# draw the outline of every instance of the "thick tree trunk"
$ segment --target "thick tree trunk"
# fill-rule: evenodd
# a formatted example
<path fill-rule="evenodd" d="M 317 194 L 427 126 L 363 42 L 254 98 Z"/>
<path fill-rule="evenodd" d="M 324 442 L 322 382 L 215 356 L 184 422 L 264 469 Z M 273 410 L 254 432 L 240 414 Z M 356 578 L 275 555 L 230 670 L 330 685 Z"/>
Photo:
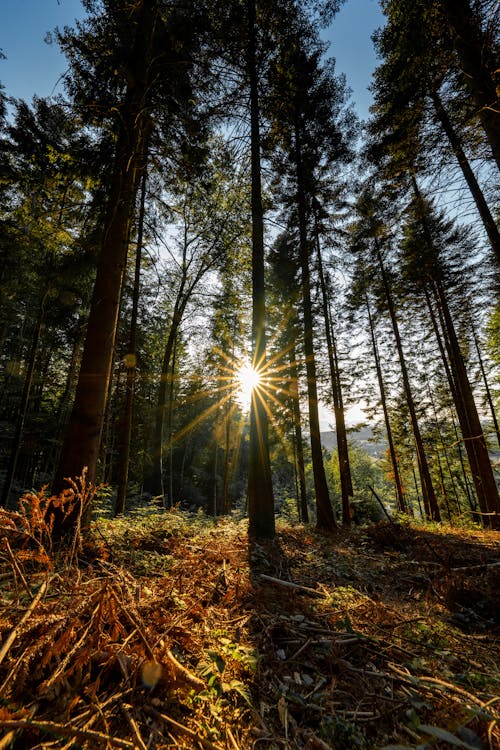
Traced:
<path fill-rule="evenodd" d="M 493 50 L 488 48 L 489 43 L 482 31 L 479 20 L 472 11 L 470 0 L 441 0 L 440 5 L 453 34 L 456 52 L 464 75 L 464 79 L 470 91 L 477 108 L 481 123 L 499 169 L 500 169 L 500 102 L 498 92 L 498 63 L 495 59 Z"/>
<path fill-rule="evenodd" d="M 375 329 L 370 307 L 368 296 L 364 295 L 366 303 L 372 347 L 376 369 L 380 395 L 384 418 L 391 462 L 393 470 L 398 510 L 403 513 L 407 513 L 408 511 L 396 454 L 390 421 L 385 388 L 381 366 L 379 352 L 375 334 Z"/>
<path fill-rule="evenodd" d="M 434 91 L 431 96 L 437 115 L 448 138 L 453 151 L 458 161 L 463 174 L 475 203 L 496 259 L 500 274 L 500 232 L 488 206 L 478 182 L 462 147 L 460 139 L 453 126 L 443 105 L 438 93 Z"/>
<path fill-rule="evenodd" d="M 424 448 L 419 426 L 404 354 L 394 305 L 381 253 L 377 242 L 376 244 L 377 255 L 385 292 L 387 304 L 397 348 L 401 371 L 403 380 L 403 384 L 411 421 L 421 482 L 425 511 L 430 520 L 441 521 L 441 517 Z"/>
<path fill-rule="evenodd" d="M 148 120 L 147 101 L 150 90 L 151 46 L 156 18 L 155 0 L 144 0 L 138 7 L 138 22 L 132 58 L 135 64 L 134 76 L 130 76 L 128 86 L 120 112 L 120 129 L 116 149 L 116 155 L 103 233 L 103 239 L 91 305 L 86 338 L 74 404 L 53 485 L 54 492 L 58 492 L 65 486 L 64 478 L 80 476 L 84 467 L 88 467 L 88 480 L 95 481 L 108 388 L 110 380 L 122 286 L 126 266 L 129 235 Z M 77 517 L 69 517 L 64 525 L 71 528 Z M 60 519 L 56 519 L 56 534 L 60 529 Z"/>
<path fill-rule="evenodd" d="M 248 0 L 248 33 L 247 68 L 250 87 L 251 174 L 252 253 L 252 367 L 265 375 L 266 359 L 266 322 L 263 207 L 262 203 L 259 107 L 258 84 L 256 56 L 256 0 Z M 274 538 L 275 532 L 274 499 L 269 455 L 268 432 L 268 415 L 264 389 L 254 388 L 251 399 L 248 480 L 248 499 L 249 535 L 255 538 Z"/>
<path fill-rule="evenodd" d="M 137 369 L 137 340 L 138 312 L 140 292 L 140 278 L 143 238 L 147 176 L 146 165 L 143 165 L 143 169 L 140 202 L 138 222 L 132 305 L 127 359 L 125 363 L 126 371 L 125 397 L 118 464 L 117 497 L 115 507 L 115 516 L 125 512 L 125 507 L 128 479 L 133 418 L 133 412 L 135 385 Z"/>

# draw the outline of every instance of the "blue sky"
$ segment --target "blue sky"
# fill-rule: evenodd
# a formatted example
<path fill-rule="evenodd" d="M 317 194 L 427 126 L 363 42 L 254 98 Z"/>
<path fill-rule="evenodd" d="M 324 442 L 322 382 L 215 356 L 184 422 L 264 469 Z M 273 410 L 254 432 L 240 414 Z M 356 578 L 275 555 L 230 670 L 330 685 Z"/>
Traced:
<path fill-rule="evenodd" d="M 0 47 L 8 59 L 0 61 L 0 79 L 8 95 L 29 100 L 36 94 L 46 96 L 58 91 L 58 82 L 65 69 L 65 60 L 60 54 L 56 45 L 50 46 L 44 43 L 45 34 L 56 26 L 73 25 L 74 19 L 84 14 L 80 0 L 0 0 Z M 331 43 L 329 54 L 337 59 L 336 71 L 346 73 L 348 85 L 353 91 L 353 98 L 360 116 L 366 119 L 371 98 L 367 90 L 376 61 L 370 37 L 375 29 L 383 24 L 383 17 L 376 0 L 347 0 L 327 35 Z"/>

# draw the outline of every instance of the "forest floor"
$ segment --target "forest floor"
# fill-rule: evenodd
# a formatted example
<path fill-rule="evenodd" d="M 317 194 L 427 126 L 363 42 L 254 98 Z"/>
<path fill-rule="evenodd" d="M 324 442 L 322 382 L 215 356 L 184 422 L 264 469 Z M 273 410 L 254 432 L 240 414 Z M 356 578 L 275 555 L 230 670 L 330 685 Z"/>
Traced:
<path fill-rule="evenodd" d="M 175 511 L 164 513 L 138 511 L 124 519 L 101 519 L 93 524 L 91 539 L 80 548 L 78 540 L 63 553 L 50 553 L 50 538 L 26 512 L 0 512 L 0 750 L 8 748 L 104 748 L 244 750 L 370 750 L 384 747 L 498 749 L 500 745 L 500 554 L 500 533 L 384 523 L 323 535 L 303 526 L 279 524 L 276 541 L 249 544 L 245 521 L 212 520 Z"/>

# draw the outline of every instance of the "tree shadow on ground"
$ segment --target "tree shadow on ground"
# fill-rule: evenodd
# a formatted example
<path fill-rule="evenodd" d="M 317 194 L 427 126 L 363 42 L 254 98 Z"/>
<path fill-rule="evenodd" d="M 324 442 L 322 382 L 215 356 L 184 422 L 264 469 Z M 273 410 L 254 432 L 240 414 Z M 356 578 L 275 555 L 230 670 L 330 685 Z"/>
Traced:
<path fill-rule="evenodd" d="M 257 748 L 369 750 L 396 743 L 401 746 L 491 748 L 500 738 L 493 713 L 498 694 L 500 651 L 496 637 L 500 620 L 498 597 L 500 569 L 498 562 L 498 534 L 430 531 L 385 522 L 366 528 L 339 531 L 326 537 L 303 527 L 287 527 L 272 541 L 249 541 L 250 591 L 252 613 L 248 633 L 260 655 L 260 667 L 254 684 Z"/>

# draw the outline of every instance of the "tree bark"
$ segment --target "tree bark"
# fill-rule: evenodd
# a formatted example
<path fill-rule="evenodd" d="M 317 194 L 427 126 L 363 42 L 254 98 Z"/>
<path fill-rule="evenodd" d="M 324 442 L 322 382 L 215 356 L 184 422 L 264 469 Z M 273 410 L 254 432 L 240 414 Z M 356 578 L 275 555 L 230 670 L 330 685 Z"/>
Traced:
<path fill-rule="evenodd" d="M 370 334 L 376 369 L 382 407 L 383 411 L 389 450 L 393 470 L 397 502 L 399 511 L 406 514 L 408 511 L 396 454 L 387 403 L 386 394 L 377 342 L 376 341 L 374 324 L 371 312 L 368 296 L 365 295 L 369 324 Z"/>
<path fill-rule="evenodd" d="M 453 373 L 458 393 L 461 399 L 463 409 L 457 412 L 460 420 L 462 415 L 461 427 L 467 453 L 481 512 L 488 515 L 494 528 L 500 528 L 500 500 L 483 432 L 469 379 L 449 308 L 444 287 L 438 279 L 434 284 L 434 292 L 441 311 L 450 366 Z"/>
<path fill-rule="evenodd" d="M 103 239 L 92 299 L 86 337 L 74 404 L 53 485 L 53 492 L 58 493 L 64 486 L 66 477 L 80 476 L 84 467 L 88 467 L 88 481 L 95 481 L 98 458 L 115 342 L 121 292 L 126 265 L 129 235 L 148 120 L 147 107 L 150 89 L 151 49 L 157 13 L 156 0 L 143 0 L 138 7 L 138 21 L 132 57 L 134 61 L 134 75 L 129 76 L 129 81 L 120 114 L 120 127 L 116 149 L 116 155 L 103 233 Z M 71 527 L 77 518 L 72 516 L 65 521 L 65 527 Z M 56 534 L 62 521 L 56 518 Z"/>
<path fill-rule="evenodd" d="M 500 429 L 494 405 L 483 361 L 475 328 L 472 325 L 472 332 L 481 372 L 485 389 L 486 397 L 492 418 L 498 445 L 500 446 Z"/>
<path fill-rule="evenodd" d="M 330 303 L 325 281 L 317 221 L 315 214 L 315 222 L 316 244 L 320 285 L 322 296 L 323 313 L 325 322 L 325 327 L 334 409 L 341 490 L 342 514 L 342 525 L 351 525 L 351 512 L 349 498 L 353 496 L 353 491 L 350 467 L 346 428 L 336 344 L 330 313 Z"/>
<path fill-rule="evenodd" d="M 125 508 L 128 478 L 132 431 L 134 398 L 137 369 L 137 340 L 138 312 L 140 292 L 140 279 L 144 224 L 147 177 L 146 165 L 144 163 L 143 167 L 137 236 L 131 316 L 128 348 L 127 355 L 129 359 L 125 362 L 126 370 L 125 398 L 121 434 L 121 442 L 118 463 L 118 470 L 117 495 L 114 514 L 117 515 L 125 513 Z"/>
<path fill-rule="evenodd" d="M 301 282 L 303 309 L 304 339 L 304 349 L 306 365 L 311 453 L 317 512 L 316 525 L 318 529 L 330 531 L 337 527 L 330 499 L 323 459 L 319 420 L 316 369 L 313 334 L 313 321 L 311 297 L 311 286 L 309 264 L 309 244 L 307 236 L 306 207 L 306 199 L 303 184 L 301 146 L 299 128 L 297 123 L 295 129 L 295 154 L 297 186 L 297 201 L 299 232 L 299 249 L 301 272 Z"/>
<path fill-rule="evenodd" d="M 261 148 L 259 114 L 259 104 L 256 50 L 256 0 L 247 0 L 248 18 L 248 34 L 247 67 L 250 89 L 251 168 L 252 259 L 252 366 L 265 377 L 266 357 L 266 331 L 264 236 L 260 154 Z M 267 402 L 264 389 L 258 387 L 253 389 L 251 400 L 248 479 L 248 498 L 249 536 L 256 538 L 274 538 L 275 531 L 274 499 L 269 455 Z"/>
<path fill-rule="evenodd" d="M 290 371 L 290 390 L 291 396 L 295 439 L 296 461 L 298 477 L 299 501 L 299 512 L 301 521 L 305 523 L 309 523 L 309 516 L 307 498 L 305 475 L 304 455 L 299 396 L 298 387 L 298 379 L 295 344 L 290 347 L 289 355 Z"/>
<path fill-rule="evenodd" d="M 403 384 L 412 426 L 423 495 L 425 511 L 430 520 L 441 521 L 441 517 L 424 448 L 419 426 L 407 368 L 395 309 L 380 249 L 376 241 L 376 248 L 378 261 L 381 272 L 389 314 L 391 319 L 400 365 L 403 380 Z"/>
<path fill-rule="evenodd" d="M 0 505 L 5 506 L 7 505 L 13 481 L 15 477 L 20 450 L 33 382 L 33 378 L 40 339 L 43 327 L 45 311 L 45 306 L 49 291 L 47 288 L 41 300 L 39 311 L 33 332 L 22 392 L 21 401 L 19 405 L 16 426 L 14 432 L 2 493 Z"/>

